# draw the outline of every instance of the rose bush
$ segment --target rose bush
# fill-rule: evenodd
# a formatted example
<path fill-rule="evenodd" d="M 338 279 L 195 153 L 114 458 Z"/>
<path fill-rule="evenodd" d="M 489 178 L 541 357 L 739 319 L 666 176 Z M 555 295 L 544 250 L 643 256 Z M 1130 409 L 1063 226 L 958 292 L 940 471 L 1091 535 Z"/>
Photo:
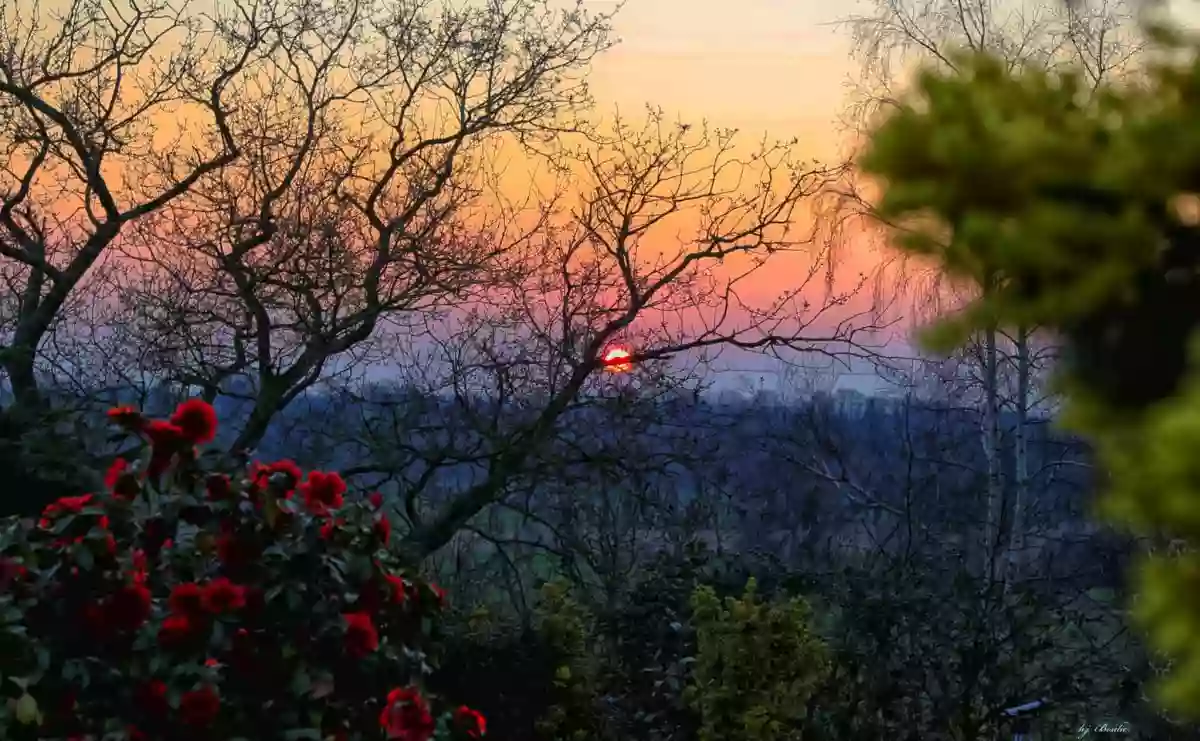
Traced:
<path fill-rule="evenodd" d="M 392 532 L 379 495 L 351 496 L 337 473 L 303 472 L 290 461 L 252 464 L 242 477 L 201 470 L 195 446 L 212 441 L 218 422 L 211 406 L 201 400 L 185 401 L 168 420 L 149 420 L 130 407 L 109 411 L 111 421 L 150 443 L 140 461 L 117 460 L 106 476 L 106 492 L 58 499 L 36 520 L 11 521 L 0 528 L 0 692 L 0 738 L 134 741 L 311 739 L 420 741 L 481 738 L 487 730 L 483 717 L 467 707 L 439 713 L 420 688 L 432 662 L 428 650 L 445 597 L 441 590 L 406 571 L 387 547 Z"/>

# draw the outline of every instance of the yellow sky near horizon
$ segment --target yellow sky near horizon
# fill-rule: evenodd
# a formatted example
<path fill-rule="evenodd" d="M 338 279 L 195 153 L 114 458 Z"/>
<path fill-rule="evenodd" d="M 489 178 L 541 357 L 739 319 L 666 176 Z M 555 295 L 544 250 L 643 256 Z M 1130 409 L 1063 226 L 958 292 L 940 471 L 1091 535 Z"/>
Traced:
<path fill-rule="evenodd" d="M 740 128 L 748 138 L 764 133 L 778 138 L 800 137 L 806 156 L 821 157 L 834 155 L 840 134 L 835 122 L 845 103 L 845 82 L 855 68 L 849 57 L 849 35 L 834 23 L 854 11 L 854 1 L 835 3 L 804 0 L 627 0 L 614 21 L 621 42 L 595 63 L 592 83 L 599 105 L 635 109 L 648 102 L 687 119 L 705 118 L 714 125 Z M 585 7 L 602 11 L 613 7 L 611 0 L 585 0 Z"/>

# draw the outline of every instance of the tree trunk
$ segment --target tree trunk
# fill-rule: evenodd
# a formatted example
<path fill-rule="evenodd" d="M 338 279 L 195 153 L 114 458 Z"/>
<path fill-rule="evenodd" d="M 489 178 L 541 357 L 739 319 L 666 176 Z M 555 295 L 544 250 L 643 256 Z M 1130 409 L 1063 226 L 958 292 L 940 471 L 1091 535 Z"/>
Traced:
<path fill-rule="evenodd" d="M 1027 451 L 1029 411 L 1031 387 L 1031 363 L 1029 343 L 1031 333 L 1028 327 L 1018 327 L 1016 339 L 1017 373 L 1016 424 L 1014 444 L 1014 501 L 1009 542 L 1010 559 L 1015 563 L 1020 563 L 1025 542 L 1025 509 L 1028 505 L 1028 487 L 1029 483 Z"/>
<path fill-rule="evenodd" d="M 248 463 L 249 452 L 260 444 L 269 430 L 271 423 L 281 407 L 286 393 L 286 387 L 274 377 L 260 379 L 261 387 L 247 421 L 230 448 L 230 455 L 241 465 Z"/>
<path fill-rule="evenodd" d="M 76 496 L 95 489 L 101 482 L 78 451 L 77 441 L 60 438 L 53 425 L 54 411 L 39 385 L 35 370 L 35 354 L 25 345 L 16 345 L 4 349 L 3 367 L 13 392 L 13 402 L 0 410 L 0 479 L 3 483 L 0 499 L 0 517 L 14 515 L 22 517 L 37 515 L 49 503 L 63 496 Z"/>
<path fill-rule="evenodd" d="M 993 579 L 1002 577 L 1002 566 L 998 557 L 1001 538 L 1000 529 L 1002 517 L 1002 488 L 1000 444 L 999 384 L 997 339 L 998 329 L 993 324 L 986 329 L 984 337 L 984 416 L 983 445 L 986 464 L 986 521 L 984 546 L 982 550 L 983 565 L 982 574 Z"/>

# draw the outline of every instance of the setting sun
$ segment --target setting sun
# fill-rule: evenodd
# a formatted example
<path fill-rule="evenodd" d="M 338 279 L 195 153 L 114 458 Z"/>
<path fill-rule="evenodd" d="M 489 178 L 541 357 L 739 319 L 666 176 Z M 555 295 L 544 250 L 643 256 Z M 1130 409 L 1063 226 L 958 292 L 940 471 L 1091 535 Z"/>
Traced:
<path fill-rule="evenodd" d="M 628 349 L 617 347 L 608 350 L 603 357 L 602 363 L 606 370 L 613 372 L 626 372 L 632 369 L 632 355 Z"/>

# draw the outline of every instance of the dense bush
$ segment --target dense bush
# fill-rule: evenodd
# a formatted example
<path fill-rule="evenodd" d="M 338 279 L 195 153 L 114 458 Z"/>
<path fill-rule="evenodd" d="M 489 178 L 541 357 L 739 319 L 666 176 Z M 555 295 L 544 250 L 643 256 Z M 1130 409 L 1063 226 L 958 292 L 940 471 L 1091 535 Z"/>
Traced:
<path fill-rule="evenodd" d="M 554 701 L 538 723 L 539 737 L 559 741 L 588 741 L 604 737 L 604 714 L 599 711 L 598 700 L 603 691 L 599 683 L 602 670 L 595 616 L 576 597 L 570 583 L 563 580 L 554 580 L 543 585 L 540 591 L 540 601 L 536 615 L 535 627 L 556 658 L 554 673 Z"/>
<path fill-rule="evenodd" d="M 477 738 L 485 732 L 483 717 L 464 707 L 437 715 L 420 688 L 432 662 L 426 651 L 445 598 L 441 590 L 406 571 L 387 548 L 392 529 L 377 495 L 348 499 L 347 486 L 336 473 L 302 472 L 289 461 L 253 465 L 240 477 L 201 470 L 196 447 L 213 439 L 217 421 L 210 405 L 196 400 L 183 403 L 169 420 L 147 420 L 129 407 L 110 411 L 112 422 L 148 441 L 145 455 L 133 464 L 119 458 L 108 472 L 105 493 L 62 498 L 47 506 L 39 519 L 7 522 L 0 533 L 0 682 L 9 701 L 0 708 L 0 737 L 10 740 L 48 738 L 179 741 L 189 739 L 382 739 Z"/>
<path fill-rule="evenodd" d="M 605 669 L 605 690 L 622 737 L 653 741 L 689 741 L 699 734 L 700 718 L 683 697 L 696 657 L 696 632 L 692 617 L 691 599 L 698 587 L 707 586 L 720 597 L 740 595 L 750 575 L 756 576 L 760 585 L 771 580 L 771 572 L 747 553 L 732 557 L 713 552 L 701 539 L 687 543 L 680 552 L 662 551 L 645 565 L 617 611 L 601 616 L 601 629 L 614 646 Z M 759 590 L 772 595 L 775 589 Z"/>
<path fill-rule="evenodd" d="M 481 606 L 453 621 L 442 641 L 444 668 L 430 676 L 430 685 L 471 703 L 488 715 L 490 736 L 501 741 L 570 741 L 595 741 L 605 737 L 599 699 L 603 691 L 600 674 L 603 665 L 597 653 L 598 640 L 594 615 L 575 598 L 575 591 L 566 581 L 556 580 L 545 583 L 538 591 L 536 605 L 526 621 L 497 614 Z"/>
<path fill-rule="evenodd" d="M 811 628 L 809 606 L 800 598 L 765 603 L 757 596 L 755 579 L 749 580 L 742 597 L 720 599 L 711 587 L 699 587 L 692 598 L 692 617 L 696 631 L 697 653 L 686 698 L 701 718 L 700 741 L 778 741 L 800 737 L 808 702 L 828 669 L 827 648 Z"/>
<path fill-rule="evenodd" d="M 640 739 L 644 741 L 691 741 L 697 737 L 701 718 L 683 699 L 696 657 L 696 635 L 689 603 L 698 586 L 709 585 L 719 595 L 740 596 L 748 576 L 749 557 L 723 558 L 695 542 L 679 553 L 662 552 L 635 575 L 636 579 L 612 608 L 591 601 L 585 588 L 557 580 L 542 585 L 528 621 L 481 608 L 457 613 L 444 639 L 443 669 L 431 676 L 431 685 L 486 712 L 491 736 L 499 741 L 559 741 L 575 738 L 597 741 Z"/>
<path fill-rule="evenodd" d="M 827 613 L 822 632 L 832 651 L 832 672 L 813 699 L 814 730 L 806 739 L 858 741 L 884 739 L 990 738 L 1004 732 L 1002 710 L 1037 698 L 1053 699 L 1053 708 L 1041 715 L 1044 725 L 1062 724 L 1064 733 L 1073 734 L 1079 724 L 1119 710 L 1116 695 L 1128 641 L 1119 636 L 1121 615 L 1094 601 L 1039 594 L 1030 583 L 991 584 L 952 564 L 910 555 L 907 559 L 836 570 L 817 586 Z"/>

